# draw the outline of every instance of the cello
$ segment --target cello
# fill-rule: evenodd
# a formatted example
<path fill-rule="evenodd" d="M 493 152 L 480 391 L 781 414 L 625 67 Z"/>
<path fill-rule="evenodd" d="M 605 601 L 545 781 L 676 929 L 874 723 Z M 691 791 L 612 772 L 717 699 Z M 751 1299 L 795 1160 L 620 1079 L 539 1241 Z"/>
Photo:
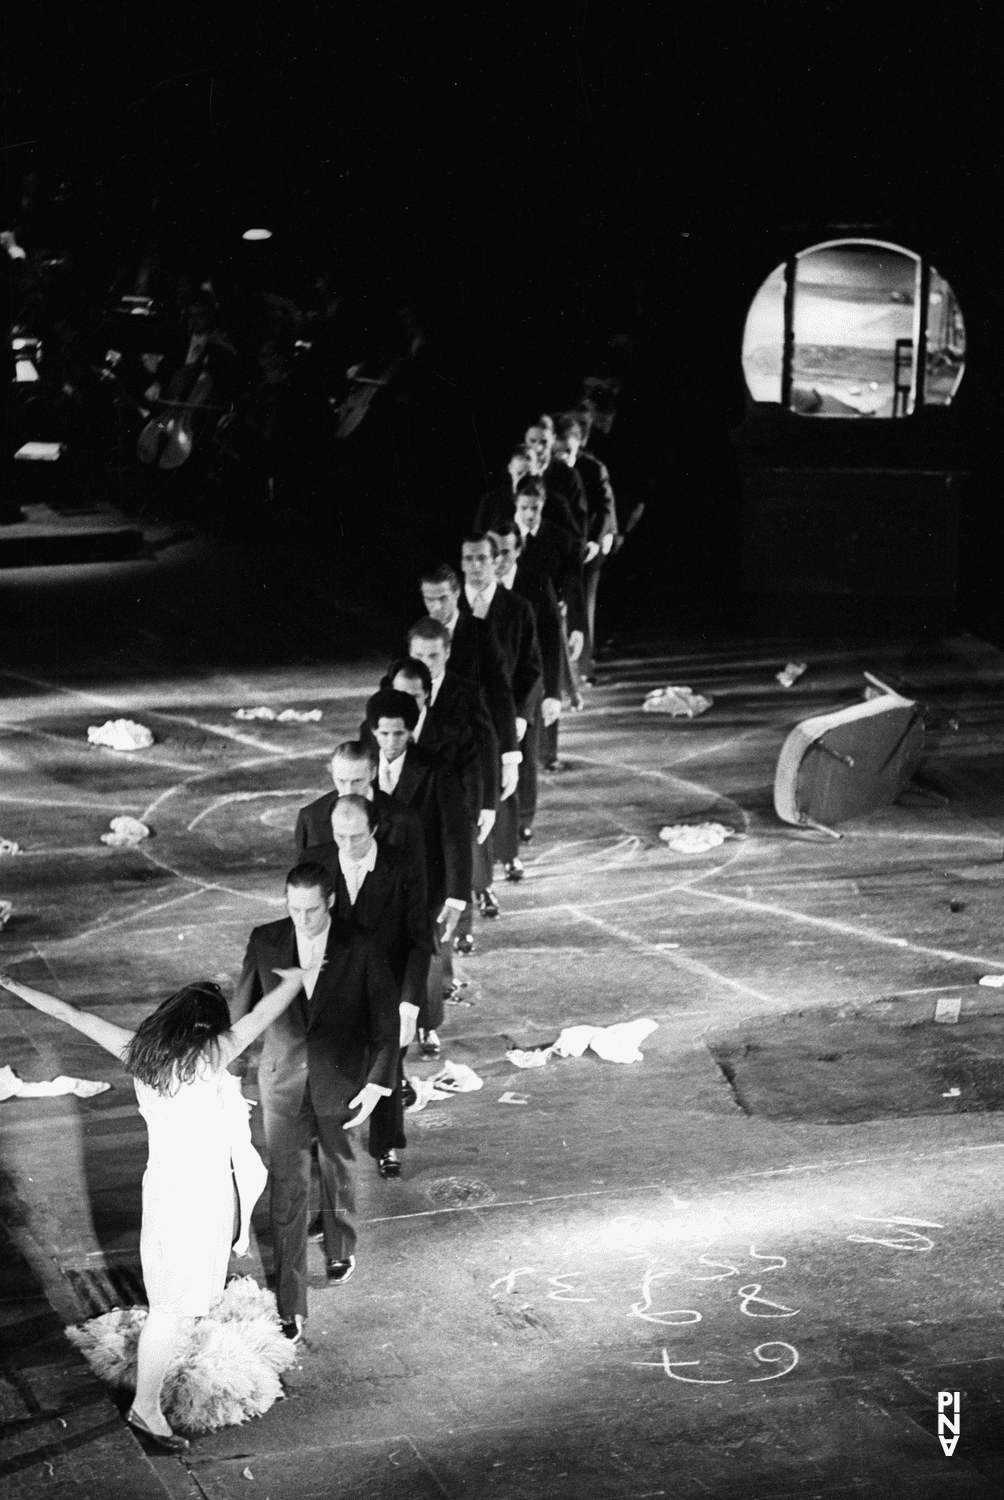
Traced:
<path fill-rule="evenodd" d="M 236 357 L 236 352 L 223 334 L 212 326 L 211 304 L 205 299 L 197 299 L 188 309 L 189 346 L 186 361 L 171 376 L 161 410 L 145 424 L 137 441 L 137 455 L 143 463 L 167 471 L 179 469 L 191 456 L 198 436 L 206 424 L 197 420 L 197 413 L 224 410 L 211 404 L 214 388 L 213 374 L 206 357 L 214 347 Z"/>

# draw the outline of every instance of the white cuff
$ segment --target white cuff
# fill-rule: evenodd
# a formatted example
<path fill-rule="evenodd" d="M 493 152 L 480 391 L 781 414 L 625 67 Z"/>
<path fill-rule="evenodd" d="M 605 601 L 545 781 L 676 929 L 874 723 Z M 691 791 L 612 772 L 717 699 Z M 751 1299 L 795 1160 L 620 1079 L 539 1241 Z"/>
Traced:
<path fill-rule="evenodd" d="M 448 896 L 443 904 L 453 910 L 464 911 L 467 903 L 457 898 L 450 898 Z"/>
<path fill-rule="evenodd" d="M 501 758 L 502 764 L 518 764 L 522 762 L 523 756 L 521 751 L 515 750 L 502 753 Z"/>

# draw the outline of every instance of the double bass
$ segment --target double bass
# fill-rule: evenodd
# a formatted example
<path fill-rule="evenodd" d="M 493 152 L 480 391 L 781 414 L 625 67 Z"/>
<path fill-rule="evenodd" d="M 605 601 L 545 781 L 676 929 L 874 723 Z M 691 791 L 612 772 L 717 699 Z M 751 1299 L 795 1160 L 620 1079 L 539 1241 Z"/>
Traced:
<path fill-rule="evenodd" d="M 207 424 L 203 419 L 213 412 L 227 409 L 213 403 L 214 379 L 207 357 L 214 348 L 234 357 L 236 353 L 223 334 L 212 328 L 206 305 L 197 302 L 189 311 L 189 356 L 170 378 L 160 411 L 149 420 L 140 432 L 137 442 L 137 455 L 143 463 L 167 471 L 179 469 L 191 456 L 198 437 Z M 202 344 L 192 359 L 192 342 L 201 338 Z"/>

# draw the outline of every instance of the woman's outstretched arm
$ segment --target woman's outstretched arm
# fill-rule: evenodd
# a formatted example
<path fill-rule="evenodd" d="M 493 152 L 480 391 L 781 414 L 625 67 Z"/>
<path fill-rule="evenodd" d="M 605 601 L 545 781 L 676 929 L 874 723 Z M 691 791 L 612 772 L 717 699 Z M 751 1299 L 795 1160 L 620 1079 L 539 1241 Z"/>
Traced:
<path fill-rule="evenodd" d="M 79 1009 L 67 1002 L 26 985 L 8 976 L 0 974 L 0 985 L 36 1009 L 76 1029 L 98 1044 L 121 1061 L 124 1053 L 134 1033 L 118 1026 L 93 1013 Z"/>
<path fill-rule="evenodd" d="M 261 1034 L 280 1015 L 287 1009 L 302 987 L 306 971 L 296 967 L 285 969 L 277 968 L 272 971 L 280 976 L 281 983 L 259 1000 L 252 1010 L 240 1018 L 220 1040 L 221 1061 L 223 1066 L 227 1066 Z"/>

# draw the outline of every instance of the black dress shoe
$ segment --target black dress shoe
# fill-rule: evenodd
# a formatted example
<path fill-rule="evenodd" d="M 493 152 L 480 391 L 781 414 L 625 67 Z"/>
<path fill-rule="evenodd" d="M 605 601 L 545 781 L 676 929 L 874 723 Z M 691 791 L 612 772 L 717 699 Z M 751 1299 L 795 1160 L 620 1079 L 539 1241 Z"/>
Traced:
<path fill-rule="evenodd" d="M 147 1441 L 161 1451 L 177 1453 L 190 1449 L 190 1441 L 174 1433 L 165 1435 L 154 1432 L 137 1413 L 130 1409 L 125 1419 L 128 1425 L 143 1436 Z"/>
<path fill-rule="evenodd" d="M 453 943 L 454 951 L 461 956 L 469 956 L 473 954 L 475 950 L 475 940 L 472 934 L 468 933 L 454 938 Z"/>
<path fill-rule="evenodd" d="M 500 915 L 500 908 L 492 888 L 488 887 L 477 893 L 478 907 L 482 918 L 493 919 Z"/>
<path fill-rule="evenodd" d="M 519 840 L 524 843 L 528 843 L 532 841 L 535 832 L 531 826 L 527 825 L 519 828 Z"/>
<path fill-rule="evenodd" d="M 437 1058 L 441 1053 L 441 1043 L 435 1030 L 424 1030 L 420 1028 L 417 1033 L 420 1055 L 424 1057 Z"/>
<path fill-rule="evenodd" d="M 305 1318 L 301 1315 L 295 1315 L 292 1319 L 281 1319 L 281 1328 L 285 1337 L 294 1343 L 301 1343 Z"/>
<path fill-rule="evenodd" d="M 406 1109 L 417 1102 L 417 1094 L 411 1082 L 406 1077 L 402 1079 L 401 1092 L 402 1104 Z"/>
<path fill-rule="evenodd" d="M 514 858 L 504 863 L 505 879 L 509 882 L 515 883 L 523 880 L 525 876 L 525 871 L 522 863 L 518 858 Z"/>
<path fill-rule="evenodd" d="M 402 1165 L 395 1151 L 391 1149 L 379 1157 L 377 1164 L 377 1168 L 381 1177 L 387 1179 L 400 1177 Z"/>
<path fill-rule="evenodd" d="M 327 1280 L 329 1285 L 343 1285 L 353 1274 L 355 1267 L 355 1256 L 351 1255 L 345 1260 L 328 1259 L 326 1263 Z"/>

